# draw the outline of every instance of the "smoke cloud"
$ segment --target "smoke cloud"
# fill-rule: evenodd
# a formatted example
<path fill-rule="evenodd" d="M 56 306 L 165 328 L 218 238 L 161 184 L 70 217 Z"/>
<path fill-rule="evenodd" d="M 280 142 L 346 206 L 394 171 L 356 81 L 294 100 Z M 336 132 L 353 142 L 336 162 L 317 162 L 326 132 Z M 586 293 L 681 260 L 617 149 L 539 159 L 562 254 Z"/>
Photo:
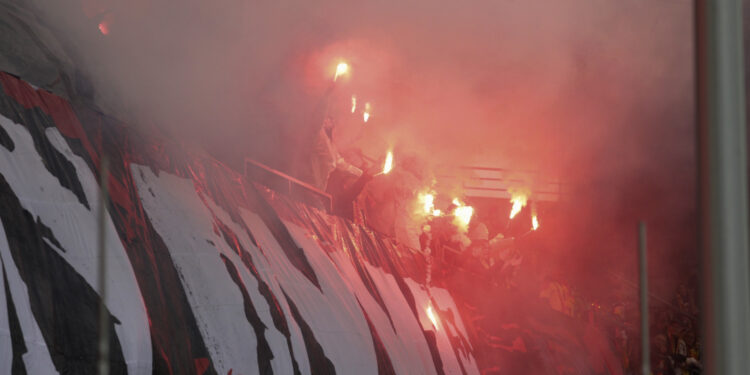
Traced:
<path fill-rule="evenodd" d="M 89 75 L 97 104 L 148 129 L 163 129 L 181 142 L 199 144 L 221 160 L 238 167 L 246 155 L 305 178 L 304 156 L 327 111 L 335 120 L 345 146 L 356 146 L 377 159 L 393 146 L 396 156 L 414 153 L 437 169 L 447 165 L 479 165 L 538 170 L 565 183 L 569 194 L 559 216 L 567 219 L 550 228 L 550 243 L 567 273 L 606 278 L 605 272 L 621 273 L 635 281 L 635 224 L 638 218 L 649 221 L 656 289 L 670 290 L 695 267 L 694 221 L 693 70 L 690 2 L 625 0 L 597 1 L 406 1 L 352 2 L 337 1 L 139 0 L 33 0 L 43 18 L 56 29 L 73 60 Z M 351 95 L 372 105 L 372 119 L 364 126 L 359 113 L 351 115 Z M 351 74 L 332 84 L 334 67 L 342 58 L 351 64 Z"/>

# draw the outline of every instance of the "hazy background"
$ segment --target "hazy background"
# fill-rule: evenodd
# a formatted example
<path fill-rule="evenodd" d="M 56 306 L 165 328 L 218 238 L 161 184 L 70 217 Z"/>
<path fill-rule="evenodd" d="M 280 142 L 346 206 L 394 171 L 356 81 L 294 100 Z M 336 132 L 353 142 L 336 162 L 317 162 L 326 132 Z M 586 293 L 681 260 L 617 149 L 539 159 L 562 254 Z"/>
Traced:
<path fill-rule="evenodd" d="M 483 164 L 513 169 L 538 169 L 568 185 L 571 198 L 561 206 L 567 217 L 550 231 L 550 247 L 560 259 L 560 271 L 583 288 L 595 286 L 590 295 L 606 295 L 611 284 L 590 283 L 616 273 L 635 280 L 635 224 L 641 218 L 650 222 L 653 288 L 667 296 L 697 269 L 694 223 L 694 139 L 692 20 L 690 1 L 598 0 L 545 1 L 537 0 L 477 1 L 381 1 L 376 2 L 195 0 L 30 0 L 23 5 L 54 39 L 54 54 L 76 71 L 75 81 L 97 106 L 145 129 L 157 129 L 186 144 L 199 145 L 237 169 L 246 155 L 305 178 L 304 159 L 327 106 L 341 128 L 361 129 L 360 115 L 348 114 L 351 95 L 372 103 L 373 113 L 358 144 L 375 158 L 389 147 L 419 155 L 437 169 L 444 165 Z M 333 71 L 340 58 L 351 62 L 351 75 L 331 86 Z"/>

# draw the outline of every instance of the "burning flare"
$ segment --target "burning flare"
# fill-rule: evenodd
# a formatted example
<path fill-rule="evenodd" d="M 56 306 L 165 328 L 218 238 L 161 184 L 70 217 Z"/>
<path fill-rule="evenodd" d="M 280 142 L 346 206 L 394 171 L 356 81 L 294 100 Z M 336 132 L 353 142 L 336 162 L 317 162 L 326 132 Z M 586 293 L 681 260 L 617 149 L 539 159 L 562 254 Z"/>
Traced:
<path fill-rule="evenodd" d="M 388 151 L 385 161 L 383 169 L 381 173 L 383 174 L 387 174 L 392 170 L 393 166 L 393 155 L 392 151 Z"/>
<path fill-rule="evenodd" d="M 366 103 L 365 105 L 365 109 L 363 115 L 363 119 L 365 123 L 369 120 L 371 110 L 371 106 L 370 103 Z"/>
<path fill-rule="evenodd" d="M 423 208 L 425 213 L 429 214 L 433 212 L 434 210 L 434 195 L 429 193 L 420 196 L 420 198 L 423 204 Z"/>
<path fill-rule="evenodd" d="M 473 207 L 469 206 L 460 206 L 455 209 L 454 215 L 459 222 L 462 226 L 467 227 L 471 220 L 473 213 Z"/>
<path fill-rule="evenodd" d="M 523 204 L 521 200 L 517 199 L 510 199 L 513 204 L 509 217 L 511 219 L 512 219 L 522 210 L 523 206 Z"/>
<path fill-rule="evenodd" d="M 432 306 L 428 306 L 426 310 L 427 315 L 430 320 L 437 331 L 438 330 L 439 330 L 437 317 L 436 316 L 432 308 Z"/>
<path fill-rule="evenodd" d="M 460 229 L 467 230 L 473 215 L 474 210 L 472 206 L 467 206 L 461 202 L 460 202 L 458 198 L 454 198 L 452 202 L 454 204 L 457 206 L 454 210 L 453 214 L 454 216 L 454 224 L 458 226 Z"/>
<path fill-rule="evenodd" d="M 423 192 L 418 195 L 419 200 L 422 210 L 425 215 L 430 215 L 435 217 L 439 217 L 442 213 L 440 209 L 435 209 L 434 200 L 435 200 L 435 196 L 433 192 Z"/>
<path fill-rule="evenodd" d="M 337 65 L 334 77 L 334 83 L 338 78 L 338 77 L 347 73 L 349 69 L 349 67 L 347 63 L 342 61 Z"/>
<path fill-rule="evenodd" d="M 532 226 L 533 230 L 537 230 L 539 227 L 539 223 L 538 219 L 536 215 L 533 215 L 532 218 Z"/>
<path fill-rule="evenodd" d="M 528 195 L 524 189 L 520 191 L 510 191 L 511 197 L 510 202 L 513 204 L 510 213 L 509 218 L 512 219 L 521 211 L 523 207 L 525 207 L 527 203 Z"/>
<path fill-rule="evenodd" d="M 352 96 L 351 101 L 352 105 L 351 109 L 351 113 L 355 113 L 357 105 L 357 101 L 356 96 Z"/>

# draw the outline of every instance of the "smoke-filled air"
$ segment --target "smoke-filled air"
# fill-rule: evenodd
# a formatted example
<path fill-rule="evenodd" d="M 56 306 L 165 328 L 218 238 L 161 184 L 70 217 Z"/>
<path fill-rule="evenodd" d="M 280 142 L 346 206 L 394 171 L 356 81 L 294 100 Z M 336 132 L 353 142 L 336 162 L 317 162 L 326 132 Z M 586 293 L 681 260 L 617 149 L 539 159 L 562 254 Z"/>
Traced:
<path fill-rule="evenodd" d="M 514 322 L 527 312 L 540 310 L 527 299 L 550 293 L 549 285 L 557 285 L 586 306 L 556 309 L 585 321 L 586 311 L 602 309 L 636 325 L 638 268 L 637 224 L 641 219 L 648 225 L 651 291 L 657 308 L 671 310 L 675 289 L 695 291 L 697 267 L 695 189 L 695 110 L 692 12 L 690 2 L 626 0 L 377 1 L 115 0 L 31 0 L 34 17 L 55 35 L 57 57 L 76 69 L 75 85 L 95 109 L 128 123 L 143 135 L 157 134 L 184 149 L 199 149 L 241 174 L 246 157 L 315 186 L 321 172 L 312 164 L 323 131 L 353 170 L 373 180 L 363 189 L 378 192 L 393 188 L 409 197 L 409 206 L 395 206 L 404 216 L 396 220 L 395 237 L 414 247 L 425 247 L 434 237 L 400 236 L 398 226 L 437 236 L 437 219 L 448 218 L 456 233 L 451 240 L 458 247 L 472 244 L 478 221 L 485 222 L 488 242 L 513 240 L 530 249 L 519 269 L 507 258 L 498 287 L 504 294 L 476 307 Z M 511 182 L 501 199 L 472 198 L 465 189 L 475 176 L 465 166 L 505 169 Z M 480 293 L 472 275 L 453 278 L 459 294 Z M 522 350 L 516 341 L 490 344 L 484 356 Z M 509 360 L 497 360 L 511 373 L 534 373 L 541 368 Z M 559 189 L 553 202 L 534 195 L 544 188 L 539 180 L 557 181 Z M 569 323 L 551 318 L 532 328 L 533 332 L 550 332 Z M 428 317 L 437 326 L 431 304 Z M 533 351 L 527 338 L 523 350 Z M 629 313 L 620 317 L 619 306 Z"/>

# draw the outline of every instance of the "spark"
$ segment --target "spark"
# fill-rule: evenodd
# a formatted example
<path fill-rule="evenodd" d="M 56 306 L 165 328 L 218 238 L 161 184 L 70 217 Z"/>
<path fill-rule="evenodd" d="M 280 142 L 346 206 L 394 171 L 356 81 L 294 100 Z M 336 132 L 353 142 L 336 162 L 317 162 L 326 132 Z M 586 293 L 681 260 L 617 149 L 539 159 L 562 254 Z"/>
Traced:
<path fill-rule="evenodd" d="M 427 315 L 430 320 L 437 331 L 438 330 L 439 330 L 437 317 L 436 316 L 432 308 L 432 306 L 428 306 L 426 310 Z"/>
<path fill-rule="evenodd" d="M 421 202 L 422 200 L 424 212 L 428 214 L 434 212 L 434 195 L 429 193 L 425 194 L 421 194 L 420 197 Z"/>
<path fill-rule="evenodd" d="M 511 191 L 511 197 L 510 202 L 512 203 L 512 207 L 510 213 L 509 218 L 512 219 L 519 213 L 521 212 L 522 208 L 526 206 L 528 198 L 528 195 L 525 189 L 521 189 L 520 191 Z"/>
<path fill-rule="evenodd" d="M 345 62 L 344 63 L 343 61 L 338 63 L 334 77 L 334 83 L 338 78 L 338 77 L 347 73 L 349 69 L 349 65 Z"/>
<path fill-rule="evenodd" d="M 470 206 L 459 206 L 454 210 L 454 215 L 458 223 L 464 228 L 468 227 L 472 217 L 474 209 Z"/>
<path fill-rule="evenodd" d="M 366 103 L 365 105 L 365 109 L 363 115 L 363 119 L 365 123 L 368 121 L 371 115 L 371 107 L 370 103 Z"/>
<path fill-rule="evenodd" d="M 392 151 L 388 151 L 385 161 L 383 169 L 381 173 L 383 174 L 387 174 L 392 170 L 393 166 L 393 155 Z"/>

